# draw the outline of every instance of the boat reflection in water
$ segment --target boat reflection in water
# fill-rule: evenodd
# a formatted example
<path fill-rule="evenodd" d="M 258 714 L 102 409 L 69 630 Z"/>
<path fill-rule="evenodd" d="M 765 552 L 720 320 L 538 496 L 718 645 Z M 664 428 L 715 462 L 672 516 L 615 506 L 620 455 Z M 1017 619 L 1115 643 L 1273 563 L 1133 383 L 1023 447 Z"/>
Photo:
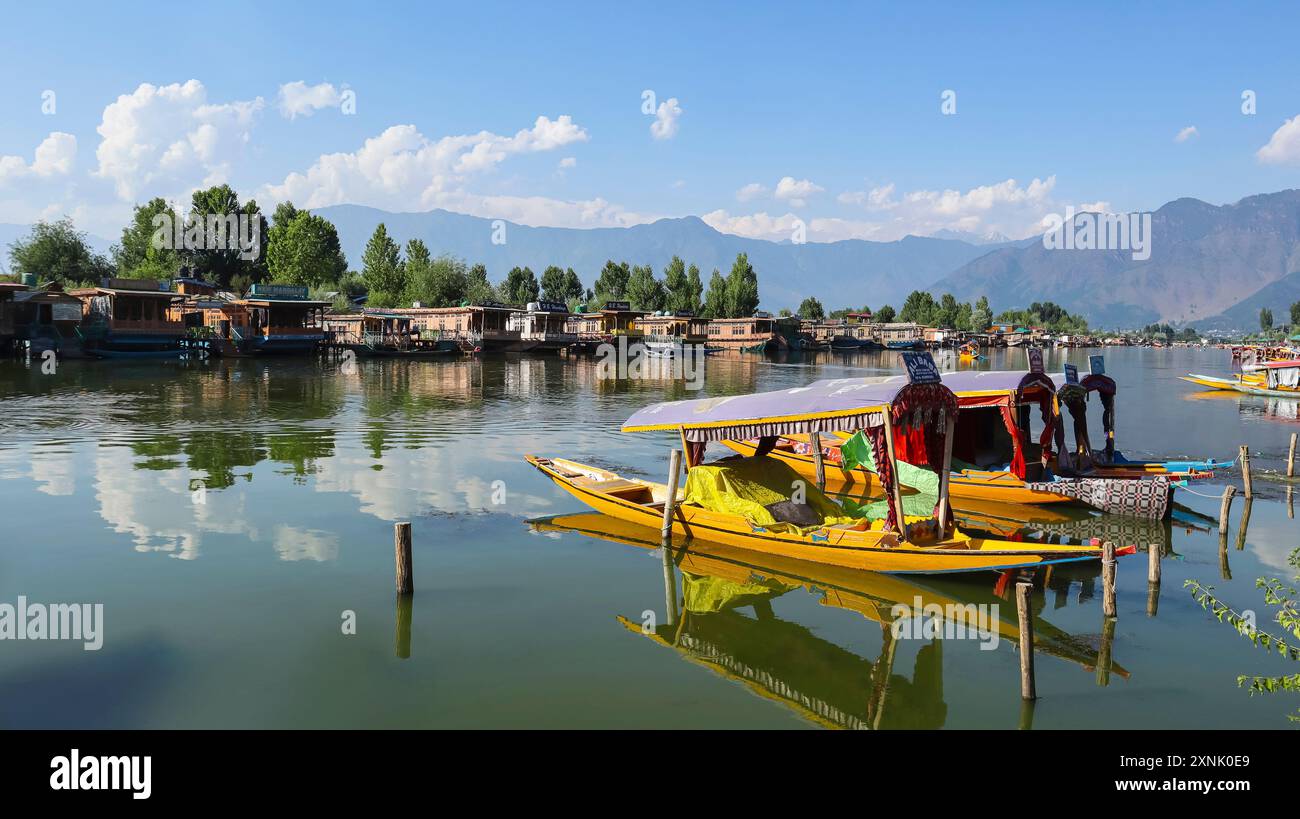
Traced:
<path fill-rule="evenodd" d="M 948 710 L 943 687 L 943 639 L 966 635 L 990 646 L 1003 639 L 1017 646 L 1019 631 L 1011 574 L 987 573 L 959 578 L 930 575 L 889 575 L 755 553 L 735 547 L 693 540 L 684 548 L 661 549 L 655 531 L 595 513 L 581 513 L 530 520 L 535 532 L 573 532 L 660 553 L 663 558 L 665 601 L 664 618 L 646 612 L 645 619 L 618 616 L 619 623 L 765 698 L 779 702 L 806 719 L 823 727 L 861 729 L 919 729 L 944 727 Z M 863 657 L 818 635 L 806 626 L 777 616 L 771 602 L 800 588 L 819 596 L 823 605 L 860 614 L 880 627 L 881 649 L 875 658 Z M 1087 638 L 1067 634 L 1037 616 L 1047 603 L 1042 590 L 1033 593 L 1035 651 L 1040 655 L 1064 660 L 1101 676 L 1128 677 L 1128 671 L 1109 659 L 1110 645 L 1096 646 Z M 1059 591 L 1076 579 L 1087 585 L 1099 569 L 1079 564 L 1065 564 L 1040 574 L 1040 581 Z M 900 640 L 923 639 L 912 669 L 897 669 L 894 658 Z M 1014 689 L 1017 677 L 1008 677 L 1008 689 Z M 738 610 L 752 609 L 752 617 Z"/>

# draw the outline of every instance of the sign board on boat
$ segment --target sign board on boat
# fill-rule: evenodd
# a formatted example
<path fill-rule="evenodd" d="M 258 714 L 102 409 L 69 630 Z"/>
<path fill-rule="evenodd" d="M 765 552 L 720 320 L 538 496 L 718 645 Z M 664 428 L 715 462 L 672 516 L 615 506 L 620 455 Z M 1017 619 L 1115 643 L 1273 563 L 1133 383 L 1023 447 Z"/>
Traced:
<path fill-rule="evenodd" d="M 1105 374 L 1104 355 L 1091 355 L 1089 358 L 1090 373 L 1094 375 L 1101 375 Z"/>
<path fill-rule="evenodd" d="M 1040 374 L 1044 373 L 1043 352 L 1041 348 L 1031 347 L 1026 349 L 1029 371 L 1032 373 Z"/>
<path fill-rule="evenodd" d="M 1067 384 L 1078 384 L 1079 382 L 1077 366 L 1068 363 L 1064 365 L 1065 380 Z"/>
<path fill-rule="evenodd" d="M 81 303 L 56 302 L 52 304 L 51 317 L 52 321 L 59 322 L 78 322 L 82 319 L 83 311 Z"/>
<path fill-rule="evenodd" d="M 930 352 L 903 352 L 902 356 L 908 373 L 909 383 L 918 384 L 940 383 L 941 379 L 939 370 Z"/>
<path fill-rule="evenodd" d="M 568 309 L 567 305 L 563 303 L 552 301 L 537 301 L 537 310 L 540 312 L 567 313 Z"/>
<path fill-rule="evenodd" d="M 629 301 L 606 301 L 603 308 L 604 311 L 621 312 L 627 312 L 631 310 Z"/>

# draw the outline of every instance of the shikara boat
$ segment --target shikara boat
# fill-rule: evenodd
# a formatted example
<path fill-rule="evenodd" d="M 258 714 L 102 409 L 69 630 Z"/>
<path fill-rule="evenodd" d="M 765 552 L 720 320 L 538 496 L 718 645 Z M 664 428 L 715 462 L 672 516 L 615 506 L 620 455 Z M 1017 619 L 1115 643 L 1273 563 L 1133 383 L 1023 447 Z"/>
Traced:
<path fill-rule="evenodd" d="M 1213 389 L 1231 390 L 1253 395 L 1275 397 L 1300 398 L 1300 360 L 1277 360 L 1258 364 L 1253 372 L 1240 374 L 1234 379 L 1228 379 L 1196 374 L 1185 376 L 1183 380 Z"/>
<path fill-rule="evenodd" d="M 671 431 L 680 434 L 686 454 L 687 483 L 684 491 L 569 460 L 526 456 L 527 460 L 565 490 L 601 513 L 656 529 L 666 522 L 673 534 L 705 539 L 761 553 L 851 568 L 893 573 L 935 573 L 1013 569 L 1100 558 L 1099 545 L 1054 545 L 973 537 L 957 528 L 948 494 L 953 435 L 957 419 L 957 397 L 941 383 L 914 383 L 889 379 L 864 383 L 822 382 L 806 387 L 749 395 L 657 403 L 636 413 L 623 425 L 624 432 Z M 768 456 L 781 435 L 866 430 L 877 463 L 884 499 L 879 510 L 849 509 L 836 504 L 782 461 Z M 938 477 L 937 501 L 929 516 L 907 515 L 897 475 L 898 441 L 923 448 Z M 702 459 L 707 443 L 751 438 L 761 441 L 754 456 L 703 464 Z"/>

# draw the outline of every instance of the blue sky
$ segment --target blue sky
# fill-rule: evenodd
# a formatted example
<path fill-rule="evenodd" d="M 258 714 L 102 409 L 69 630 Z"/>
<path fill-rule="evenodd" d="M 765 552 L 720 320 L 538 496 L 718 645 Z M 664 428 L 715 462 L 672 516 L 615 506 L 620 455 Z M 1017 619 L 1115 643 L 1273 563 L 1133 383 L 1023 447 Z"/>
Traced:
<path fill-rule="evenodd" d="M 636 11 L 613 4 L 274 4 L 123 6 L 26 4 L 6 11 L 0 46 L 0 97 L 7 113 L 0 131 L 0 222 L 25 223 L 70 213 L 82 228 L 114 239 L 134 203 L 158 195 L 183 201 L 194 187 L 224 180 L 268 207 L 286 196 L 307 207 L 347 201 L 395 210 L 449 209 L 537 224 L 594 227 L 694 214 L 729 232 L 782 240 L 798 218 L 813 242 L 853 237 L 886 239 L 946 229 L 1028 236 L 1044 214 L 1072 205 L 1143 211 L 1185 195 L 1219 204 L 1300 184 L 1300 126 L 1282 128 L 1300 113 L 1296 5 L 1090 4 L 1076 8 L 1043 4 L 837 5 L 662 3 Z M 659 105 L 675 99 L 680 113 L 657 139 L 641 104 L 648 89 Z M 355 115 L 342 114 L 338 101 L 347 90 L 355 94 Z M 1255 91 L 1256 114 L 1242 114 L 1242 91 Z M 941 113 L 943 91 L 956 92 L 956 114 Z M 55 91 L 55 113 L 41 112 L 45 90 Z"/>

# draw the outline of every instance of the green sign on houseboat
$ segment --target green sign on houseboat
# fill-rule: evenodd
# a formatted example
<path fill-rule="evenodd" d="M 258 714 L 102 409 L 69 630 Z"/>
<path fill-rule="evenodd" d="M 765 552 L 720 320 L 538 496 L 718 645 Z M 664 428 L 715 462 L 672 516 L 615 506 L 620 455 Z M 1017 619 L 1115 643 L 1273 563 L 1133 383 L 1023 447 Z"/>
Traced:
<path fill-rule="evenodd" d="M 249 289 L 249 298 L 306 300 L 309 294 L 307 286 L 280 284 L 270 284 L 256 283 Z"/>

